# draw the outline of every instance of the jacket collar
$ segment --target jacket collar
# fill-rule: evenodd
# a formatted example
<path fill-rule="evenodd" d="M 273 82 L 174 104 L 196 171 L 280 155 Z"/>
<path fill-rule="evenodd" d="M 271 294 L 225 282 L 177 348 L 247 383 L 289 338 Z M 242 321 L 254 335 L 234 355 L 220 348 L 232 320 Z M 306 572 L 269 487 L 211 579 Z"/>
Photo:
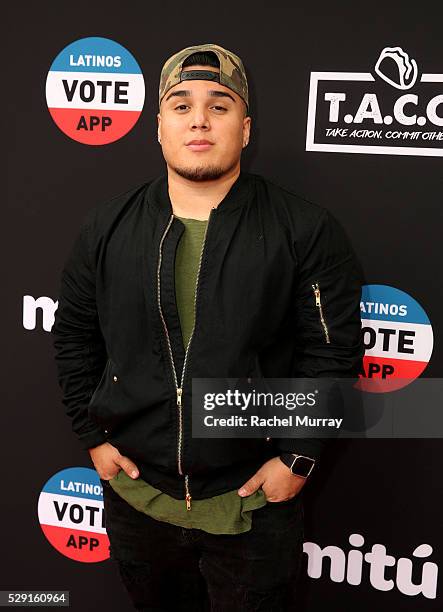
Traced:
<path fill-rule="evenodd" d="M 232 211 L 240 207 L 248 201 L 252 192 L 252 179 L 251 174 L 241 171 L 239 175 L 224 198 L 217 207 L 217 211 L 221 213 Z M 148 186 L 146 196 L 148 204 L 154 206 L 163 216 L 170 216 L 173 212 L 172 205 L 169 197 L 167 175 L 163 174 L 152 181 Z"/>

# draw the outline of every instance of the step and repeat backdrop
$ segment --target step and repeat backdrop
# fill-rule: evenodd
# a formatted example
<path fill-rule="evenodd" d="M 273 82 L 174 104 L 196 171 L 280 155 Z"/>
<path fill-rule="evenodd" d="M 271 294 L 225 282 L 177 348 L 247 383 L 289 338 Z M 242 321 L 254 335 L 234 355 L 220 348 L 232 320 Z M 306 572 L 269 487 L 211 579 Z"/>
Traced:
<path fill-rule="evenodd" d="M 366 279 L 360 308 L 366 348 L 362 377 L 400 382 L 384 391 L 396 394 L 419 378 L 440 378 L 443 361 L 440 337 L 443 329 L 441 263 L 443 188 L 443 50 L 440 27 L 443 9 L 439 1 L 409 5 L 393 1 L 382 7 L 361 3 L 320 1 L 306 8 L 287 2 L 180 3 L 173 0 L 168 3 L 131 2 L 55 3 L 45 1 L 8 7 L 5 92 L 8 169 L 3 246 L 7 289 L 2 300 L 5 338 L 2 425 L 2 515 L 3 559 L 0 589 L 68 591 L 72 610 L 130 610 L 130 605 L 109 554 L 100 482 L 87 453 L 79 448 L 63 408 L 54 365 L 51 334 L 61 269 L 88 209 L 165 171 L 156 135 L 157 90 L 162 63 L 174 52 L 191 44 L 213 42 L 237 52 L 245 62 L 251 89 L 252 139 L 243 157 L 243 169 L 259 173 L 330 209 L 344 226 L 363 265 Z M 336 441 L 306 488 L 305 537 L 299 611 L 408 611 L 443 610 L 442 431 L 427 436 Z M 417 402 L 417 419 L 424 406 Z"/>

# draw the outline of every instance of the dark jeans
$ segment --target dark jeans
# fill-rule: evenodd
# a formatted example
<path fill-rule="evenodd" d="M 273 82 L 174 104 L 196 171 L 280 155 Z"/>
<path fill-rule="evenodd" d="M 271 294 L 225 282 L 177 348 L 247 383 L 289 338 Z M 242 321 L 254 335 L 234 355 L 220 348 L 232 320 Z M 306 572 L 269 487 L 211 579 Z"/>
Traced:
<path fill-rule="evenodd" d="M 106 529 L 110 542 L 110 556 L 117 564 L 124 585 L 136 609 L 154 612 L 175 611 L 210 612 L 244 612 L 255 611 L 278 612 L 295 612 L 295 587 L 301 561 L 303 541 L 303 506 L 301 494 L 285 502 L 269 502 L 263 507 L 253 511 L 251 531 L 240 534 L 210 534 L 199 529 L 187 529 L 154 519 L 132 507 L 115 492 L 107 481 L 102 480 Z"/>

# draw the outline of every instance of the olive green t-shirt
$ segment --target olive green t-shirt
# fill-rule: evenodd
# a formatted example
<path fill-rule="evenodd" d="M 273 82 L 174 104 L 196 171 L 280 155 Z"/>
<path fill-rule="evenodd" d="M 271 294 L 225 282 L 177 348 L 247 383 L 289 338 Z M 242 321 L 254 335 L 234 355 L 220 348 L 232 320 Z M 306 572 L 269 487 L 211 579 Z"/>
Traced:
<path fill-rule="evenodd" d="M 197 528 L 215 534 L 234 534 L 250 531 L 252 523 L 252 510 L 265 506 L 267 502 L 265 494 L 261 488 L 249 496 L 243 498 L 239 496 L 236 489 L 214 497 L 201 500 L 192 500 L 191 510 L 187 510 L 185 500 L 178 500 L 157 489 L 139 477 L 133 480 L 121 469 L 116 476 L 110 480 L 111 487 L 133 507 L 156 519 L 187 528 Z M 194 324 L 194 297 L 201 251 L 208 221 L 189 218 L 177 217 L 186 226 L 178 245 L 175 264 L 175 290 L 184 346 L 186 349 Z"/>

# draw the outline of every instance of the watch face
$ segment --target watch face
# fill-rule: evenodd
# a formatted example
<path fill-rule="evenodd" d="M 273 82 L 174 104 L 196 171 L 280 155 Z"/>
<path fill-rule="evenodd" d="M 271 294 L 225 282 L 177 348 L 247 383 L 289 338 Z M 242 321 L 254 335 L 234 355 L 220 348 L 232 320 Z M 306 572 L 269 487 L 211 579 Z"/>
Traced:
<path fill-rule="evenodd" d="M 309 474 L 314 464 L 313 460 L 299 455 L 296 459 L 294 464 L 292 468 L 292 473 L 300 476 L 307 477 Z"/>

